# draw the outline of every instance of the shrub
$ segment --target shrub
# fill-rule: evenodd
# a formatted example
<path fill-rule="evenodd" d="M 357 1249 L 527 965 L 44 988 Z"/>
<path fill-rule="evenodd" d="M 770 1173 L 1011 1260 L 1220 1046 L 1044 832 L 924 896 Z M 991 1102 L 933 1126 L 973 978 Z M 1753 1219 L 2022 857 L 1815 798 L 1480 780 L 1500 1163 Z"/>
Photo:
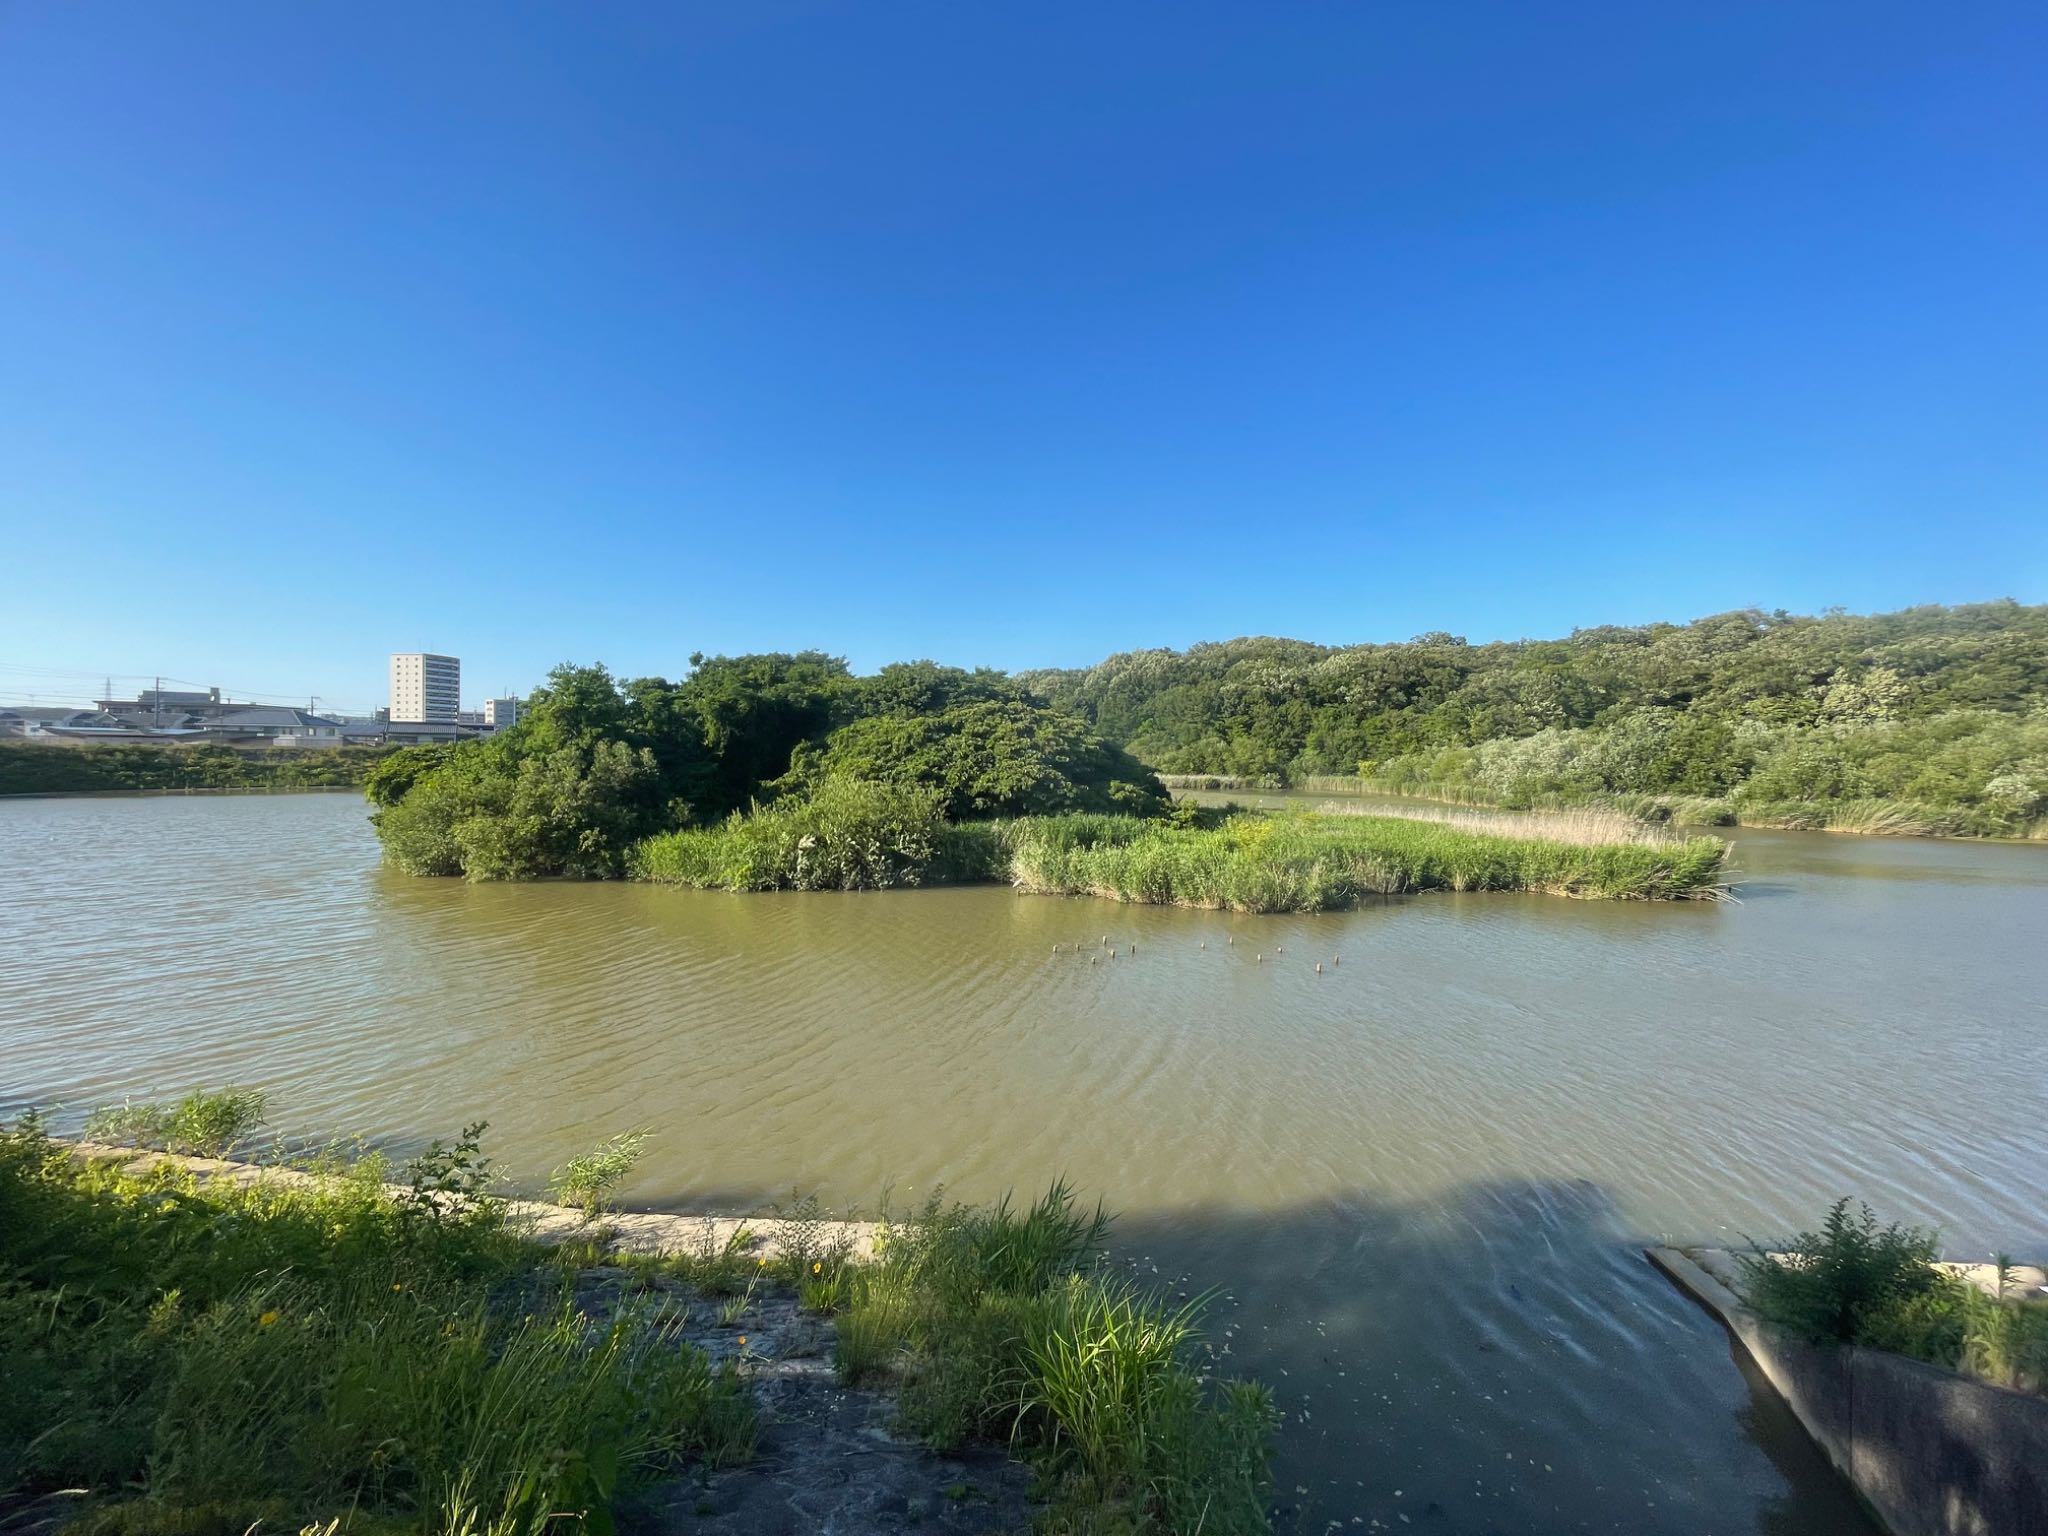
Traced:
<path fill-rule="evenodd" d="M 1899 1312 L 1936 1294 L 1942 1279 L 1931 1266 L 1937 1252 L 1934 1233 L 1893 1223 L 1881 1228 L 1867 1204 L 1852 1217 L 1846 1196 L 1833 1204 L 1820 1230 L 1798 1233 L 1775 1255 L 1756 1248 L 1742 1260 L 1747 1301 L 1760 1315 L 1816 1342 L 1870 1343 L 1874 1332 L 1893 1325 Z"/>
<path fill-rule="evenodd" d="M 858 778 L 930 789 L 939 794 L 944 815 L 953 820 L 1051 814 L 1080 810 L 1149 815 L 1165 810 L 1167 797 L 1149 770 L 1126 752 L 1099 739 L 1079 717 L 1018 697 L 976 699 L 925 712 L 889 712 L 855 720 L 835 731 L 821 748 L 800 751 L 783 787 L 810 788 L 830 777 Z"/>
<path fill-rule="evenodd" d="M 732 817 L 720 827 L 672 832 L 644 841 L 633 851 L 632 868 L 637 877 L 656 881 L 732 891 L 877 889 L 919 884 L 940 853 L 945 833 L 940 795 L 933 789 L 832 777 L 806 797 L 792 797 Z"/>

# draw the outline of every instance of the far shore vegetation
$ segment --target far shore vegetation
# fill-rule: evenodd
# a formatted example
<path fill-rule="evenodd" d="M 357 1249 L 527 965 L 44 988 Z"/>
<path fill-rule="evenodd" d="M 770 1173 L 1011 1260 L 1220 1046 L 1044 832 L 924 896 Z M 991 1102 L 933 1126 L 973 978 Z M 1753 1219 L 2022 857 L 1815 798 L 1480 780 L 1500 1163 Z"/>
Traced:
<path fill-rule="evenodd" d="M 1560 639 L 1477 644 L 1440 632 L 1398 644 L 1327 646 L 1269 637 L 1115 655 L 1090 668 L 1019 673 L 1019 682 L 1181 784 L 1214 779 L 1216 788 L 1359 789 L 1515 808 L 1600 803 L 1680 822 L 1995 837 L 2048 836 L 2048 606 L 2006 601 L 1870 615 L 1733 611 L 1682 625 L 1597 626 Z"/>
<path fill-rule="evenodd" d="M 556 1171 L 556 1186 L 593 1218 L 568 1241 L 541 1244 L 500 1195 L 479 1124 L 400 1167 L 327 1149 L 295 1158 L 296 1177 L 214 1178 L 185 1162 L 85 1155 L 29 1115 L 0 1133 L 0 1505 L 77 1536 L 240 1536 L 259 1531 L 492 1536 L 612 1530 L 614 1505 L 650 1483 L 751 1460 L 760 1428 L 749 1323 L 772 1291 L 831 1321 L 831 1354 L 841 1382 L 894 1395 L 898 1429 L 941 1450 L 990 1443 L 1031 1464 L 1046 1531 L 1251 1535 L 1269 1530 L 1270 1449 L 1279 1422 L 1270 1391 L 1252 1382 L 1212 1379 L 1198 1357 L 1200 1306 L 1132 1285 L 1103 1260 L 1108 1218 L 1058 1183 L 1031 1205 L 958 1206 L 939 1199 L 878 1226 L 869 1258 L 830 1238 L 813 1199 L 762 1219 L 777 1241 L 753 1253 L 747 1227 L 729 1243 L 656 1256 L 616 1250 L 601 1216 L 642 1141 L 630 1132 Z M 119 1105 L 90 1117 L 94 1136 L 219 1156 L 237 1152 L 263 1131 L 264 1097 L 236 1089 L 167 1105 Z M 579 1283 L 602 1274 L 612 1294 Z"/>
<path fill-rule="evenodd" d="M 58 795 L 115 792 L 171 792 L 360 787 L 389 752 L 389 748 L 295 748 L 237 749 L 216 744 L 176 745 L 145 743 L 46 744 L 38 742 L 0 741 L 0 795 Z"/>

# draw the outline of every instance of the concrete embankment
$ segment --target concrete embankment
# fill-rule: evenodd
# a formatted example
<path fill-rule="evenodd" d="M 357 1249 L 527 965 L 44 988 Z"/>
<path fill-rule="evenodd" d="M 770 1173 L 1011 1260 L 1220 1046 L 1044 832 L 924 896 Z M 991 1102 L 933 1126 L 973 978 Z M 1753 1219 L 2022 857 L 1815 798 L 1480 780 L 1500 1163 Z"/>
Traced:
<path fill-rule="evenodd" d="M 1892 1536 L 2048 1536 L 2048 1399 L 2016 1392 L 1885 1351 L 1805 1342 L 1757 1317 L 1732 1287 L 1737 1265 L 1725 1251 L 1657 1248 L 1647 1251 L 1652 1263 L 1721 1320 L 1837 1468 L 1851 1482 Z"/>

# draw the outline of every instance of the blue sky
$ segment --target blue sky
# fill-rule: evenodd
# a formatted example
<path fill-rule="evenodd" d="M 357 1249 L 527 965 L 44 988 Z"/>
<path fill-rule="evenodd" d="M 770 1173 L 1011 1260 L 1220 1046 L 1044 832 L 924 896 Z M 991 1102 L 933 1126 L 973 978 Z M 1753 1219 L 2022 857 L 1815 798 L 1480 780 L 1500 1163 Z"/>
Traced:
<path fill-rule="evenodd" d="M 1361 641 L 1447 628 L 1480 640 L 1761 605 L 1803 610 L 2048 594 L 2048 22 L 2041 6 L 1333 4 L 420 6 L 209 2 L 0 6 L 0 693 L 93 691 L 93 675 L 154 673 L 361 708 L 383 702 L 385 652 L 422 646 L 463 656 L 467 695 L 527 685 L 564 657 L 677 675 L 693 650 L 827 648 L 866 668 L 903 656 L 1018 667 L 1254 632 Z"/>

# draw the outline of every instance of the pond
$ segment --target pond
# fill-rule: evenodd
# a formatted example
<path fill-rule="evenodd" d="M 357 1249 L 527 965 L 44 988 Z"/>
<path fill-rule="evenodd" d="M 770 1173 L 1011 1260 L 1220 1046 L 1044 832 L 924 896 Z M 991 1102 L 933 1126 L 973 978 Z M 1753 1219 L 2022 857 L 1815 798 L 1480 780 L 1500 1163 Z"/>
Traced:
<path fill-rule="evenodd" d="M 1867 1532 L 1851 1500 L 1709 1322 L 1645 1265 L 1643 1243 L 1779 1236 L 1853 1193 L 1891 1217 L 1940 1225 L 1951 1254 L 2048 1252 L 2042 1089 L 2048 1081 L 2048 848 L 1736 831 L 1739 904 L 1617 904 L 1510 895 L 1422 896 L 1335 915 L 1241 917 L 975 889 L 744 897 L 625 885 L 466 886 L 387 873 L 355 796 L 310 796 L 0 801 L 0 1103 L 67 1107 L 236 1082 L 268 1088 L 276 1120 L 295 1132 L 362 1134 L 403 1147 L 487 1117 L 489 1146 L 523 1183 L 614 1130 L 655 1132 L 629 1202 L 673 1209 L 734 1208 L 815 1189 L 829 1204 L 914 1206 L 936 1187 L 976 1200 L 1064 1176 L 1120 1213 L 1115 1251 L 1147 1281 L 1206 1291 L 1220 1369 L 1259 1375 L 1288 1411 L 1279 1470 L 1285 1529 L 1416 1525 L 1442 1531 Z"/>

